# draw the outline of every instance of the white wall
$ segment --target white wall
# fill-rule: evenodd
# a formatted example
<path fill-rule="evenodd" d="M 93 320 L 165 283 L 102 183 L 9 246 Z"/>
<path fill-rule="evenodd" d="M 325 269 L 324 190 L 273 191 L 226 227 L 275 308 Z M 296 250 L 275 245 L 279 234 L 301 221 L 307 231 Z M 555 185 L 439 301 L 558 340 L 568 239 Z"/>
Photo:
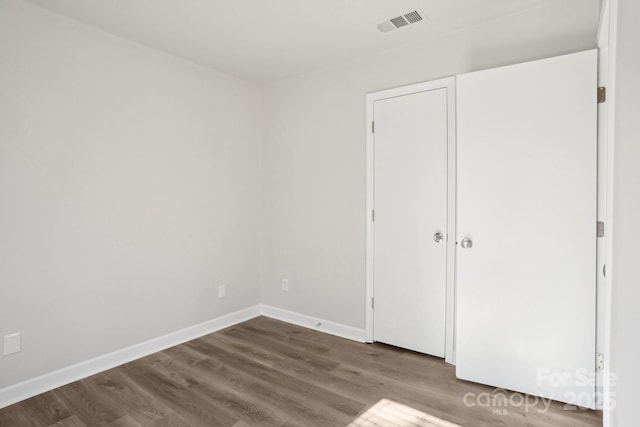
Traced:
<path fill-rule="evenodd" d="M 202 322 L 259 302 L 259 244 L 260 96 L 259 87 L 108 35 L 15 0 L 1 0 L 0 5 L 0 336 L 20 330 L 23 335 L 23 353 L 0 358 L 0 388 L 74 363 Z M 224 283 L 228 286 L 226 299 L 217 299 L 217 285 Z"/>
<path fill-rule="evenodd" d="M 360 328 L 364 328 L 365 274 L 365 93 L 476 70 L 594 48 L 596 41 L 595 28 L 587 27 L 577 33 L 561 33 L 566 23 L 556 17 L 588 13 L 588 8 L 580 7 L 581 0 L 551 2 L 541 8 L 474 27 L 428 42 L 424 42 L 281 81 L 267 86 L 263 94 L 264 133 L 263 140 L 263 207 L 262 300 L 267 304 Z M 544 22 L 558 37 L 551 40 L 539 22 Z M 281 278 L 288 278 L 290 291 L 284 292 L 280 288 Z"/>
<path fill-rule="evenodd" d="M 624 427 L 638 425 L 638 402 L 640 398 L 640 339 L 638 331 L 640 324 L 640 266 L 638 262 L 640 255 L 640 151 L 640 69 L 640 3 L 636 0 L 618 0 L 618 24 L 615 103 L 616 124 L 615 129 L 614 202 L 614 220 L 612 282 L 611 372 L 618 377 L 617 385 L 613 387 L 615 408 L 611 425 Z"/>

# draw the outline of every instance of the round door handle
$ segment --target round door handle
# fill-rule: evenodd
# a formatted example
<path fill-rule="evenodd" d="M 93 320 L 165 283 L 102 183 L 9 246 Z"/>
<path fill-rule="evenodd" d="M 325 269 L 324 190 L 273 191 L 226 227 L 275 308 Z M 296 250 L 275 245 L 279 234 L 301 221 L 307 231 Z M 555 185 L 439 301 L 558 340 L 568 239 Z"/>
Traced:
<path fill-rule="evenodd" d="M 461 242 L 461 247 L 464 249 L 472 248 L 473 244 L 472 240 L 468 238 L 464 238 Z"/>
<path fill-rule="evenodd" d="M 437 243 L 441 242 L 444 238 L 443 234 L 439 232 L 436 232 L 433 236 L 433 240 Z"/>

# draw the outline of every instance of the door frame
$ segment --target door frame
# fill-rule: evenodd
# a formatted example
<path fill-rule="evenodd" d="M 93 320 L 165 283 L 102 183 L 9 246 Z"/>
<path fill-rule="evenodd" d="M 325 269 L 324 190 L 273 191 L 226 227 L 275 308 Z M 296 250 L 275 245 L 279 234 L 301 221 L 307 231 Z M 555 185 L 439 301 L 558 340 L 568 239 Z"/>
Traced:
<path fill-rule="evenodd" d="M 615 90 L 617 55 L 618 0 L 604 0 L 601 7 L 597 38 L 598 56 L 598 85 L 607 87 L 606 102 L 599 105 L 598 124 L 599 131 L 598 140 L 599 163 L 598 174 L 598 219 L 605 222 L 604 244 L 599 246 L 597 258 L 599 285 L 605 289 L 598 293 L 597 308 L 598 331 L 603 334 L 596 337 L 597 349 L 604 357 L 604 367 L 596 376 L 596 391 L 603 398 L 597 400 L 597 409 L 603 409 L 603 426 L 607 427 L 617 425 L 615 401 L 615 380 L 612 376 L 611 350 L 612 342 L 612 292 L 614 271 L 613 264 L 614 199 L 615 133 Z M 603 275 L 602 268 L 606 264 L 606 276 Z M 599 157 L 605 155 L 605 160 Z"/>
<path fill-rule="evenodd" d="M 447 92 L 447 212 L 446 239 L 446 302 L 445 361 L 455 365 L 455 247 L 456 225 L 456 112 L 455 76 L 440 79 L 366 94 L 366 120 L 365 124 L 366 144 L 366 208 L 365 213 L 366 235 L 366 279 L 365 302 L 365 341 L 371 343 L 374 339 L 373 323 L 374 317 L 373 301 L 374 295 L 373 273 L 374 269 L 374 230 L 372 214 L 374 207 L 374 101 L 445 88 Z"/>

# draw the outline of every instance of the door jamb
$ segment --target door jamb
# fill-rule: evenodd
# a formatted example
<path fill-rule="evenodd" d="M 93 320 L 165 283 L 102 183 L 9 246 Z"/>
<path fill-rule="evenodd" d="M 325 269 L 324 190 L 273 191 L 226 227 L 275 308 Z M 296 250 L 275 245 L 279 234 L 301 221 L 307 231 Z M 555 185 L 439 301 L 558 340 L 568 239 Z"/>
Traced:
<path fill-rule="evenodd" d="M 615 90 L 617 42 L 618 0 L 604 0 L 602 4 L 598 32 L 598 48 L 599 84 L 606 84 L 607 90 L 607 98 L 603 106 L 605 110 L 604 115 L 598 114 L 598 127 L 604 127 L 604 131 L 599 133 L 598 147 L 601 154 L 606 156 L 606 162 L 598 172 L 598 187 L 603 191 L 597 196 L 605 199 L 598 212 L 599 218 L 604 218 L 605 224 L 605 249 L 598 254 L 598 266 L 606 264 L 606 276 L 602 278 L 604 289 L 597 303 L 599 329 L 603 335 L 597 338 L 598 343 L 604 357 L 604 366 L 601 372 L 596 375 L 598 397 L 596 401 L 598 408 L 603 410 L 603 427 L 617 425 L 615 406 L 615 381 L 612 370 L 612 356 L 611 352 L 612 340 L 612 289 L 614 285 L 613 252 L 614 208 L 615 124 Z M 598 274 L 603 274 L 599 267 Z"/>
<path fill-rule="evenodd" d="M 445 88 L 447 92 L 447 124 L 448 128 L 447 143 L 447 232 L 446 280 L 445 361 L 455 365 L 455 255 L 456 233 L 456 112 L 455 76 L 366 94 L 366 121 L 365 125 L 366 143 L 366 208 L 365 213 L 366 235 L 366 280 L 365 303 L 365 340 L 370 343 L 374 341 L 373 322 L 373 302 L 374 292 L 373 275 L 374 261 L 373 256 L 374 234 L 373 219 L 372 215 L 374 207 L 374 148 L 374 102 L 380 100 L 427 91 Z"/>

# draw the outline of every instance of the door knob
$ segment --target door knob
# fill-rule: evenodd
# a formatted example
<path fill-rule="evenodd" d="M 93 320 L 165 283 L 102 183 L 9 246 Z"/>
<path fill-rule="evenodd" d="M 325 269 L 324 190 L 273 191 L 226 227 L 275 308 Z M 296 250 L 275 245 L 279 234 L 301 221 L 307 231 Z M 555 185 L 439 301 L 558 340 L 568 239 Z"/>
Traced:
<path fill-rule="evenodd" d="M 436 232 L 433 236 L 433 240 L 437 243 L 441 242 L 444 238 L 443 234 L 439 232 Z"/>
<path fill-rule="evenodd" d="M 473 244 L 472 240 L 468 238 L 464 238 L 461 242 L 461 247 L 464 249 L 472 248 Z"/>

